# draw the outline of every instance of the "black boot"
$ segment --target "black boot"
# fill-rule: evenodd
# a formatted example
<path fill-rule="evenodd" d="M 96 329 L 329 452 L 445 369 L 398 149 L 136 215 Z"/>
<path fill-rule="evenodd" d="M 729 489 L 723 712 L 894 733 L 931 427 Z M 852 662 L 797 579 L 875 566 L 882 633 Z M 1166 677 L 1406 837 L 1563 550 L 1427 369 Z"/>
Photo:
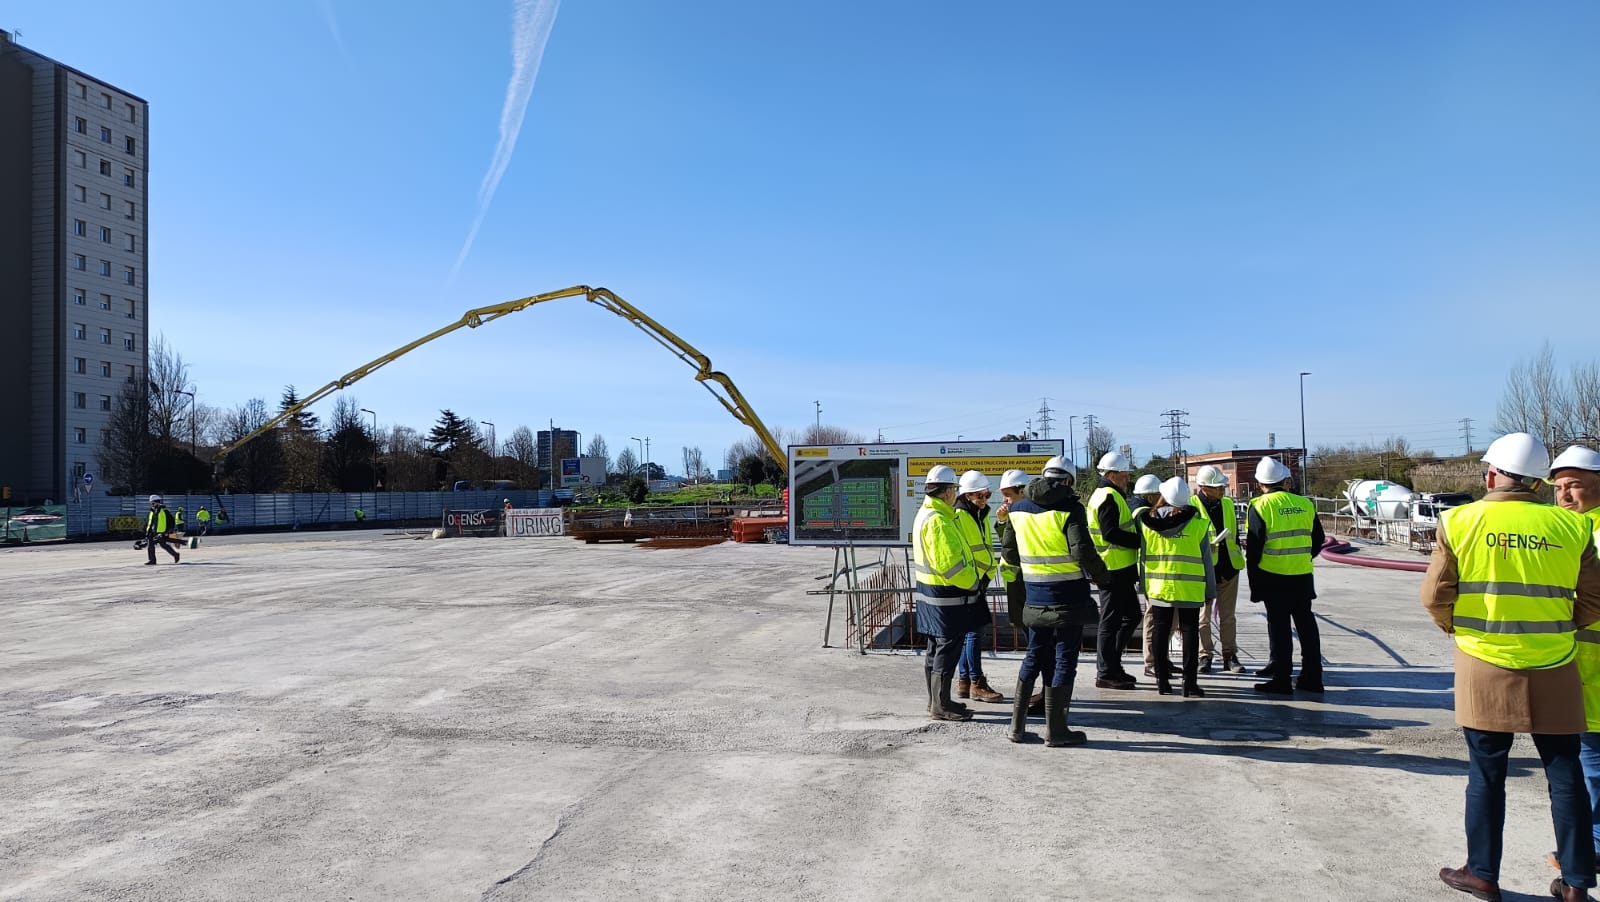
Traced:
<path fill-rule="evenodd" d="M 962 715 L 964 719 L 971 719 L 972 711 L 967 705 L 961 702 L 954 700 L 952 696 L 955 677 L 951 675 L 936 676 L 936 685 L 940 686 L 941 699 L 943 707 L 946 711 Z"/>
<path fill-rule="evenodd" d="M 1087 736 L 1080 731 L 1069 730 L 1067 724 L 1067 703 L 1071 693 L 1070 684 L 1058 688 L 1046 687 L 1044 691 L 1046 712 L 1046 746 L 1051 747 L 1062 747 L 1085 744 Z"/>
<path fill-rule="evenodd" d="M 933 670 L 925 670 L 925 687 L 927 694 L 927 711 L 931 715 L 935 712 L 936 688 L 935 679 Z"/>
<path fill-rule="evenodd" d="M 1008 736 L 1009 740 L 1015 743 L 1020 743 L 1027 740 L 1026 723 L 1030 699 L 1036 678 L 1030 678 L 1026 681 L 1019 679 L 1016 688 L 1014 698 L 1010 732 Z"/>
<path fill-rule="evenodd" d="M 934 707 L 930 715 L 931 719 L 943 721 L 970 721 L 972 716 L 969 712 L 953 710 L 951 704 L 952 675 L 934 674 L 933 679 L 937 687 L 934 696 Z"/>
<path fill-rule="evenodd" d="M 1193 697 L 1204 697 L 1205 694 L 1196 681 L 1185 680 L 1182 687 L 1182 696 L 1186 698 Z"/>

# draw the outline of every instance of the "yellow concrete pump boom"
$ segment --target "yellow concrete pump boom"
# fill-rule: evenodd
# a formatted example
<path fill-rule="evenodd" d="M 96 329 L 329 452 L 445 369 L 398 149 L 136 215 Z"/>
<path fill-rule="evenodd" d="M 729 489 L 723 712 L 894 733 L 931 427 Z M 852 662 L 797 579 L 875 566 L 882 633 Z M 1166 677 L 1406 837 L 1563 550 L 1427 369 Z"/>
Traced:
<path fill-rule="evenodd" d="M 705 355 L 645 314 L 607 289 L 573 285 L 568 288 L 469 310 L 457 321 L 375 359 L 311 393 L 297 404 L 285 409 L 252 432 L 220 449 L 213 457 L 213 467 L 217 466 L 225 456 L 334 392 L 349 386 L 414 349 L 463 327 L 476 327 L 537 304 L 569 297 L 580 297 L 627 320 L 695 369 L 695 376 L 735 419 L 753 430 L 781 469 L 786 469 L 786 452 L 748 404 L 730 378 L 722 372 L 712 370 L 710 361 Z M 723 389 L 721 393 L 708 382 L 715 383 Z"/>

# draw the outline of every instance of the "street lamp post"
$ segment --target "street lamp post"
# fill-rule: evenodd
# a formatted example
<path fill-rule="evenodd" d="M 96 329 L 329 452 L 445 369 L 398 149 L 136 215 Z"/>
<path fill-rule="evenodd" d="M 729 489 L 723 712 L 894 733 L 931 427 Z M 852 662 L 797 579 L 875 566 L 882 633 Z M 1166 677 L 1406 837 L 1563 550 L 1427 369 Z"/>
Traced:
<path fill-rule="evenodd" d="M 372 410 L 361 407 L 360 412 L 369 413 L 372 417 L 373 422 L 372 429 L 372 447 L 371 456 L 372 484 L 375 492 L 377 488 L 378 482 L 376 464 L 378 436 L 376 413 Z"/>
<path fill-rule="evenodd" d="M 1068 455 L 1069 459 L 1076 455 L 1075 442 L 1074 422 L 1078 415 L 1069 415 L 1069 434 Z M 1074 464 L 1074 482 L 1076 482 L 1076 464 Z"/>
<path fill-rule="evenodd" d="M 197 457 L 196 442 L 195 393 L 182 390 L 174 390 L 175 393 L 182 394 L 188 396 L 190 403 L 191 449 L 191 457 Z"/>
<path fill-rule="evenodd" d="M 644 459 L 646 455 L 645 446 L 646 439 L 638 437 L 630 437 L 630 439 L 639 442 L 641 459 L 640 465 L 642 470 L 644 467 Z M 648 471 L 644 469 L 644 476 L 648 482 Z"/>
<path fill-rule="evenodd" d="M 1304 378 L 1313 373 L 1309 372 L 1299 372 L 1299 379 L 1301 434 L 1301 479 L 1306 484 L 1298 487 L 1303 494 L 1309 492 L 1309 479 L 1307 473 L 1308 450 L 1306 440 L 1304 393 Z"/>
<path fill-rule="evenodd" d="M 497 478 L 497 457 L 496 424 L 491 421 L 479 421 L 483 425 L 487 425 L 491 430 L 490 454 L 491 460 L 491 479 Z"/>

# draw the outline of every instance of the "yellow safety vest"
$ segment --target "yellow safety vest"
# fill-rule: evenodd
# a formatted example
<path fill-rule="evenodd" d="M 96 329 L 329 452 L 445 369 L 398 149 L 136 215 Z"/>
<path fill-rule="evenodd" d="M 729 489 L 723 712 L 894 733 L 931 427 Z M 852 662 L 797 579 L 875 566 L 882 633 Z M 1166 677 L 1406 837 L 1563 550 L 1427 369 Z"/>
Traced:
<path fill-rule="evenodd" d="M 146 530 L 159 535 L 171 532 L 173 527 L 172 514 L 165 508 L 150 510 L 147 520 Z"/>
<path fill-rule="evenodd" d="M 1132 514 L 1122 493 L 1109 486 L 1099 486 L 1091 496 L 1087 509 L 1090 538 L 1108 570 L 1120 570 L 1134 565 L 1138 559 L 1138 550 L 1108 544 L 1101 532 L 1098 511 L 1108 494 L 1114 498 L 1118 511 L 1118 523 L 1121 529 L 1130 532 L 1134 531 Z"/>
<path fill-rule="evenodd" d="M 917 603 L 938 606 L 950 606 L 966 604 L 977 583 L 977 571 L 959 525 L 955 510 L 948 504 L 932 496 L 927 496 L 915 520 L 913 532 L 913 555 L 916 585 L 914 596 Z"/>
<path fill-rule="evenodd" d="M 1051 583 L 1068 582 L 1085 578 L 1080 566 L 1071 554 L 1064 530 L 1071 516 L 1067 512 L 1051 510 L 1036 513 L 1013 510 L 1009 513 L 1009 520 L 1016 534 L 1022 578 L 1025 583 Z"/>
<path fill-rule="evenodd" d="M 1574 602 L 1580 559 L 1585 548 L 1593 542 L 1590 523 L 1583 516 L 1548 505 L 1524 501 L 1478 502 L 1445 511 L 1439 519 L 1445 536 L 1458 561 L 1459 577 L 1453 622 L 1456 644 L 1462 651 L 1488 663 L 1511 669 L 1537 669 L 1564 665 L 1576 656 Z"/>
<path fill-rule="evenodd" d="M 1238 542 L 1237 515 L 1232 499 L 1225 496 L 1220 501 L 1223 522 L 1222 527 L 1225 538 L 1224 543 L 1232 566 L 1237 570 L 1242 570 L 1245 565 L 1245 560 Z M 1199 510 L 1201 518 L 1210 524 L 1209 513 L 1200 495 L 1196 494 L 1191 499 L 1191 504 Z M 1207 548 L 1216 548 L 1210 544 L 1208 535 Z M 1212 523 L 1212 529 L 1214 533 L 1217 525 Z"/>
<path fill-rule="evenodd" d="M 995 557 L 989 535 L 987 516 L 980 524 L 969 511 L 957 508 L 955 511 L 958 525 L 964 540 L 968 543 L 970 551 L 980 579 L 991 579 L 996 570 Z"/>
<path fill-rule="evenodd" d="M 1169 539 L 1148 526 L 1141 530 L 1146 597 L 1154 601 L 1162 601 L 1172 605 L 1202 605 L 1206 599 L 1207 582 L 1205 572 L 1206 555 L 1211 526 L 1205 516 L 1197 516 L 1190 519 L 1178 536 Z"/>
<path fill-rule="evenodd" d="M 1251 499 L 1249 505 L 1262 521 L 1265 529 L 1265 542 L 1259 565 L 1264 572 L 1282 575 L 1304 575 L 1312 572 L 1312 528 L 1316 519 L 1315 505 L 1311 500 L 1290 492 L 1278 490 Z"/>
<path fill-rule="evenodd" d="M 1576 633 L 1576 655 L 1584 688 L 1584 701 L 1587 732 L 1600 732 L 1600 624 L 1580 625 Z M 1597 549 L 1600 549 L 1600 506 L 1583 514 L 1590 521 Z"/>

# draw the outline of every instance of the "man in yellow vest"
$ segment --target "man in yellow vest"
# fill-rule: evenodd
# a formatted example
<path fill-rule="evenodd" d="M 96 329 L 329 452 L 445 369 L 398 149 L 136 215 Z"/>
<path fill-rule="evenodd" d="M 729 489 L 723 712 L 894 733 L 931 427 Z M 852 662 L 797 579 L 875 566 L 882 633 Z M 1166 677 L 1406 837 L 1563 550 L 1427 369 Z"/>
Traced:
<path fill-rule="evenodd" d="M 168 536 L 177 526 L 170 511 L 165 508 L 162 496 L 152 494 L 149 498 L 150 509 L 147 519 L 145 534 L 145 547 L 148 553 L 147 565 L 156 565 L 156 548 L 158 544 L 171 555 L 174 563 L 178 563 L 180 559 L 179 553 L 170 543 Z"/>
<path fill-rule="evenodd" d="M 943 721 L 971 720 L 970 710 L 950 697 L 964 636 L 975 626 L 982 604 L 976 593 L 979 573 L 952 506 L 957 496 L 958 482 L 954 469 L 943 465 L 932 466 L 924 481 L 925 500 L 913 524 L 912 537 L 915 582 L 914 597 L 917 630 L 927 638 L 925 670 L 930 718 Z"/>
<path fill-rule="evenodd" d="M 959 526 L 972 554 L 978 573 L 976 592 L 980 610 L 973 627 L 965 635 L 958 665 L 956 696 L 963 699 L 971 698 L 990 703 L 1003 703 L 1005 697 L 990 687 L 982 670 L 982 634 L 992 622 L 986 593 L 997 568 L 991 537 L 988 501 L 991 496 L 990 482 L 987 476 L 975 470 L 970 470 L 959 476 L 958 497 L 954 505 Z"/>
<path fill-rule="evenodd" d="M 1236 612 L 1239 576 L 1246 562 L 1238 540 L 1237 515 L 1233 500 L 1225 495 L 1229 479 L 1217 466 L 1204 465 L 1197 472 L 1193 504 L 1202 510 L 1213 530 L 1213 536 L 1208 546 L 1212 551 L 1217 586 L 1215 599 L 1202 609 L 1200 619 L 1200 673 L 1210 673 L 1215 647 L 1212 634 L 1213 609 L 1221 647 L 1222 669 L 1240 675 L 1246 671 L 1238 659 L 1236 635 Z"/>
<path fill-rule="evenodd" d="M 1173 477 L 1160 483 L 1161 504 L 1156 508 L 1142 508 L 1139 515 L 1141 546 L 1140 563 L 1143 569 L 1145 594 L 1154 612 L 1152 618 L 1158 694 L 1172 694 L 1169 639 L 1176 617 L 1182 637 L 1183 697 L 1204 697 L 1197 681 L 1198 666 L 1199 618 L 1202 607 L 1215 596 L 1216 585 L 1209 546 L 1212 529 L 1203 511 L 1192 504 L 1191 490 L 1182 478 Z"/>
<path fill-rule="evenodd" d="M 201 505 L 196 516 L 199 523 L 200 535 L 205 536 L 208 532 L 211 519 L 211 514 L 206 505 Z"/>
<path fill-rule="evenodd" d="M 1139 538 L 1135 532 L 1126 494 L 1130 484 L 1130 462 L 1121 452 L 1109 452 L 1102 456 L 1096 467 L 1103 477 L 1087 503 L 1089 533 L 1096 550 L 1108 572 L 1108 581 L 1098 590 L 1099 618 L 1097 641 L 1097 688 L 1130 689 L 1136 687 L 1136 679 L 1123 668 L 1121 657 L 1140 621 L 1142 612 L 1137 594 Z"/>
<path fill-rule="evenodd" d="M 1530 733 L 1545 768 L 1561 873 L 1550 886 L 1552 895 L 1565 900 L 1586 899 L 1596 880 L 1591 815 L 1579 758 L 1580 736 L 1586 726 L 1577 658 L 1576 625 L 1600 621 L 1600 562 L 1596 561 L 1591 524 L 1580 515 L 1539 503 L 1534 492 L 1550 474 L 1548 453 L 1537 439 L 1523 432 L 1497 438 L 1484 453 L 1486 495 L 1483 500 L 1445 511 L 1438 521 L 1435 549 L 1419 595 L 1425 608 L 1439 628 L 1455 638 L 1455 719 L 1463 729 L 1469 755 L 1465 819 L 1468 853 L 1464 867 L 1440 869 L 1442 882 L 1483 900 L 1497 899 L 1509 753 L 1516 733 Z"/>
<path fill-rule="evenodd" d="M 1590 804 L 1593 842 L 1600 857 L 1600 624 L 1580 624 L 1576 636 L 1577 661 L 1583 684 L 1586 731 L 1580 736 L 1580 758 Z M 1557 505 L 1586 517 L 1592 526 L 1596 543 L 1600 546 L 1600 453 L 1576 444 L 1562 452 L 1551 464 L 1551 481 Z M 1550 861 L 1559 868 L 1559 859 L 1551 852 Z"/>
<path fill-rule="evenodd" d="M 1268 623 L 1269 663 L 1259 672 L 1269 680 L 1255 685 L 1256 692 L 1291 696 L 1296 688 L 1317 694 L 1323 691 L 1319 628 L 1310 607 L 1316 596 L 1312 560 L 1319 553 L 1325 536 L 1311 500 L 1284 489 L 1291 471 L 1273 457 L 1264 457 L 1258 463 L 1254 475 L 1262 494 L 1250 500 L 1245 551 L 1252 603 L 1264 603 Z M 1299 682 L 1292 682 L 1294 635 L 1299 637 L 1302 663 Z"/>
<path fill-rule="evenodd" d="M 1010 504 L 1023 498 L 1025 489 L 1029 482 L 1029 477 L 1021 470 L 1009 469 L 1001 476 L 1000 487 L 1003 503 L 996 510 L 996 532 L 1001 541 L 1002 549 L 998 570 L 1006 586 L 1008 615 L 1013 628 L 1022 629 L 1022 617 L 1026 596 L 1014 541 L 1006 544 L 1005 537 L 1010 528 L 1007 522 Z"/>
<path fill-rule="evenodd" d="M 1008 525 L 1003 547 L 1016 552 L 1026 592 L 1023 622 L 1028 628 L 1028 647 L 1019 670 L 1009 740 L 1023 743 L 1029 702 L 1036 678 L 1043 679 L 1047 746 L 1056 747 L 1085 744 L 1085 733 L 1068 728 L 1068 717 L 1083 627 L 1095 613 L 1089 581 L 1104 582 L 1108 576 L 1088 533 L 1086 512 L 1073 491 L 1072 463 L 1061 456 L 1047 460 L 1040 478 L 1029 483 L 1025 497 L 1009 504 Z"/>

